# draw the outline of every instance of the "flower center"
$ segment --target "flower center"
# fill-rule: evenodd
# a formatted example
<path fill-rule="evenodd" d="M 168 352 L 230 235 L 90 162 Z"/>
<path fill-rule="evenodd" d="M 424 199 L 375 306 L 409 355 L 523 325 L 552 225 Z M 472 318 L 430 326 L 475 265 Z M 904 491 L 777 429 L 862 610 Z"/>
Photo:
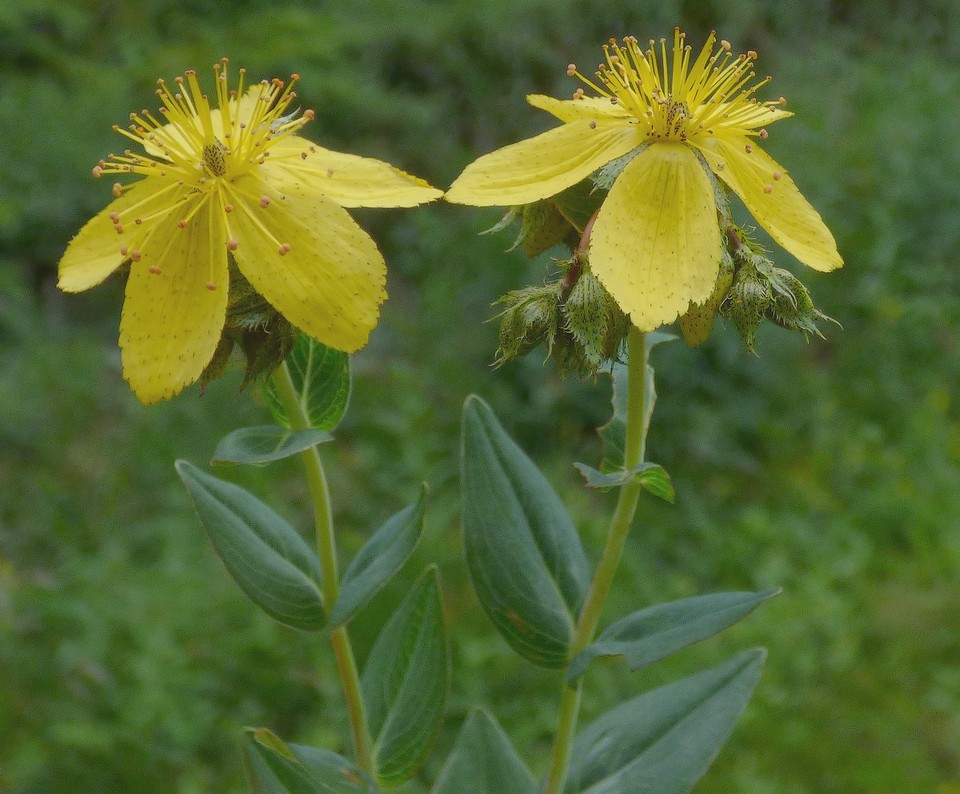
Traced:
<path fill-rule="evenodd" d="M 683 130 L 690 115 L 689 108 L 685 102 L 678 102 L 671 100 L 667 103 L 665 123 L 666 131 L 668 137 L 684 138 Z"/>
<path fill-rule="evenodd" d="M 216 106 L 202 91 L 196 73 L 190 70 L 175 79 L 175 88 L 160 79 L 157 93 L 162 103 L 159 114 L 164 122 L 147 110 L 131 114 L 129 128 L 113 127 L 116 131 L 143 147 L 144 153 L 127 150 L 120 154 L 112 154 L 93 169 L 94 175 L 129 173 L 151 176 L 171 177 L 188 188 L 206 191 L 210 186 L 206 178 L 233 178 L 265 161 L 273 142 L 296 132 L 315 117 L 312 111 L 284 114 L 297 95 L 292 89 L 300 78 L 294 74 L 288 84 L 281 80 L 264 81 L 249 88 L 245 87 L 245 70 L 240 70 L 236 90 L 229 89 L 225 59 L 213 67 L 216 77 Z"/>
<path fill-rule="evenodd" d="M 221 142 L 217 141 L 214 143 L 203 146 L 202 163 L 213 176 L 222 176 L 226 174 L 226 162 L 224 154 L 226 149 Z"/>

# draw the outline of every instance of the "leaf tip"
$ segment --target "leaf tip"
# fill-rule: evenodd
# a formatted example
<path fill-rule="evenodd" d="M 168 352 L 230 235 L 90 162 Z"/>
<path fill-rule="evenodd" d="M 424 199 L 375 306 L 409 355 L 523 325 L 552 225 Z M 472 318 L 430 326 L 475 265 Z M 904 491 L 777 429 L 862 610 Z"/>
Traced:
<path fill-rule="evenodd" d="M 419 578 L 424 580 L 431 579 L 433 583 L 439 588 L 440 581 L 439 568 L 438 563 L 429 563 L 423 570 Z"/>
<path fill-rule="evenodd" d="M 487 403 L 478 395 L 473 393 L 467 395 L 464 401 L 464 406 L 463 408 L 464 412 L 480 410 L 485 407 L 487 407 Z"/>
<path fill-rule="evenodd" d="M 184 459 L 177 459 L 174 463 L 174 467 L 181 479 L 190 474 L 196 468 L 190 462 Z"/>

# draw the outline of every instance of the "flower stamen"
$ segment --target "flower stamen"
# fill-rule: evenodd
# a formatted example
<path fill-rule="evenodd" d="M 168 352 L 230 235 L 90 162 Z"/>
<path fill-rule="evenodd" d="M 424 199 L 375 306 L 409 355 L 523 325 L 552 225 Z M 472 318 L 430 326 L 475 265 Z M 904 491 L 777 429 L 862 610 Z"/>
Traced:
<path fill-rule="evenodd" d="M 782 100 L 759 102 L 753 96 L 771 80 L 770 76 L 751 84 L 756 75 L 752 67 L 757 55 L 752 51 L 735 57 L 731 54 L 729 41 L 716 42 L 716 33 L 712 32 L 695 60 L 682 30 L 674 29 L 672 56 L 666 39 L 650 40 L 645 51 L 641 49 L 636 38 L 628 35 L 620 43 L 613 39 L 603 47 L 604 59 L 596 72 L 596 82 L 582 75 L 572 63 L 567 68 L 567 75 L 575 77 L 612 103 L 622 107 L 646 127 L 648 139 L 687 141 L 704 135 L 715 136 L 720 128 L 754 136 L 762 115 L 783 104 Z M 575 98 L 584 96 L 582 87 L 574 94 Z"/>

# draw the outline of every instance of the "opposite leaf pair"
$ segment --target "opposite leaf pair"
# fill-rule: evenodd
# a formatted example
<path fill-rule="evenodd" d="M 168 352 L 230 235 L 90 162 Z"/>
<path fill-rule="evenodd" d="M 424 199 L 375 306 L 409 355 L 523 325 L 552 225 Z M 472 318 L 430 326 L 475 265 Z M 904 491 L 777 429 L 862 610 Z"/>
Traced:
<path fill-rule="evenodd" d="M 593 658 L 622 655 L 631 669 L 639 669 L 727 628 L 777 592 L 716 594 L 652 606 L 613 622 L 596 640 L 572 656 L 570 640 L 592 575 L 575 527 L 551 485 L 507 434 L 482 399 L 470 397 L 463 415 L 462 476 L 464 545 L 472 579 L 482 605 L 511 646 L 531 662 L 547 668 L 566 668 L 567 686 L 576 686 Z M 247 775 L 253 791 L 322 792 L 375 792 L 409 780 L 426 758 L 442 718 L 449 671 L 438 578 L 431 566 L 413 584 L 371 648 L 360 683 L 371 743 L 370 763 L 364 767 L 323 749 L 287 744 L 265 728 L 247 730 L 243 746 Z M 279 622 L 310 632 L 338 632 L 409 559 L 423 530 L 424 498 L 397 513 L 373 534 L 348 565 L 333 603 L 325 603 L 320 560 L 294 529 L 261 500 L 182 461 L 176 465 L 211 540 L 229 572 L 251 600 Z M 577 794 L 602 784 L 610 792 L 685 791 L 702 776 L 728 736 L 757 683 L 765 653 L 759 649 L 743 653 L 718 666 L 644 694 L 618 706 L 581 731 L 573 744 L 565 792 Z M 215 462 L 258 465 L 301 454 L 326 441 L 346 406 L 337 384 L 347 377 L 347 357 L 302 341 L 292 361 L 298 403 L 311 426 L 291 431 L 275 425 L 231 432 L 217 447 Z M 474 791 L 478 794 L 535 794 L 535 779 L 493 718 L 481 710 L 472 714 L 432 790 L 433 794 Z M 605 432 L 608 469 L 622 449 L 617 409 Z M 294 424 L 278 409 L 274 414 L 282 424 Z M 624 477 L 601 487 L 623 487 Z M 648 468 L 628 476 L 643 478 Z"/>
<path fill-rule="evenodd" d="M 369 537 L 340 577 L 324 558 L 319 537 L 316 552 L 292 526 L 263 501 L 237 485 L 213 476 L 182 460 L 175 465 L 211 541 L 228 572 L 248 598 L 279 623 L 304 631 L 327 634 L 335 648 L 349 645 L 345 626 L 408 562 L 422 536 L 426 498 L 425 487 L 417 501 L 397 512 Z M 439 729 L 449 678 L 449 659 L 436 566 L 428 566 L 411 586 L 378 635 L 352 693 L 364 715 L 356 747 L 359 764 L 383 786 L 393 786 L 409 778 L 421 766 Z M 343 353 L 327 350 L 303 336 L 287 365 L 296 397 L 296 414 L 271 401 L 275 418 L 281 424 L 240 429 L 223 438 L 214 455 L 214 463 L 257 466 L 294 456 L 315 455 L 314 447 L 329 440 L 346 407 L 343 384 L 349 384 L 349 358 Z M 256 781 L 269 774 L 287 785 L 290 792 L 327 789 L 299 788 L 326 768 L 334 754 L 308 748 L 288 747 L 264 730 L 249 733 L 244 747 L 248 773 Z M 345 762 L 329 772 L 349 791 L 370 789 L 348 787 L 362 781 L 342 777 L 351 765 Z"/>

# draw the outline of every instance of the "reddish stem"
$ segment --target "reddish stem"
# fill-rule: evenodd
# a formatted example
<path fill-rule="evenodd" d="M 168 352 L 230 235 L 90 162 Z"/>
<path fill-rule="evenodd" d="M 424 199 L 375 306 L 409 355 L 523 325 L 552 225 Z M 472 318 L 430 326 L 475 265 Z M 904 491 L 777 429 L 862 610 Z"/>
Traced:
<path fill-rule="evenodd" d="M 562 288 L 564 293 L 569 292 L 577 282 L 582 271 L 582 258 L 586 256 L 589 245 L 589 241 L 593 226 L 599 212 L 599 208 L 593 214 L 585 225 L 578 245 L 572 256 L 571 263 L 563 283 Z"/>
<path fill-rule="evenodd" d="M 738 252 L 743 246 L 743 242 L 734 226 L 729 226 L 724 230 L 730 242 L 734 252 Z"/>

